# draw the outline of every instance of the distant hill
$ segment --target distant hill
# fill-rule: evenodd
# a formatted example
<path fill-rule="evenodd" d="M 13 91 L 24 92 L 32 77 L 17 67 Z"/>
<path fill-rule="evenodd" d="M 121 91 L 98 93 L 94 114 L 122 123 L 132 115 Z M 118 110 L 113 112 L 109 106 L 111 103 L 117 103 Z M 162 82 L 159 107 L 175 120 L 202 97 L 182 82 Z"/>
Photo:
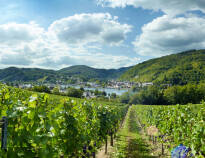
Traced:
<path fill-rule="evenodd" d="M 120 80 L 126 80 L 142 82 L 168 83 L 170 84 L 177 85 L 177 84 L 182 85 L 189 83 L 197 83 L 205 81 L 205 50 L 192 50 L 184 52 L 183 52 L 162 57 L 154 59 L 149 60 L 136 65 L 124 73 L 120 78 Z"/>
<path fill-rule="evenodd" d="M 105 80 L 106 79 L 115 79 L 119 77 L 126 71 L 131 67 L 116 69 L 97 69 L 82 65 L 76 65 L 78 66 L 73 66 L 65 68 L 62 69 L 57 71 L 44 69 L 34 68 L 21 68 L 11 67 L 3 69 L 0 69 L 0 80 L 3 81 L 41 81 L 43 80 L 55 82 L 55 81 L 63 78 L 66 79 L 70 77 L 78 78 L 86 80 L 93 79 Z"/>
<path fill-rule="evenodd" d="M 56 72 L 53 70 L 49 70 L 34 68 L 24 68 L 8 67 L 10 68 L 0 69 L 0 80 L 5 81 L 36 81 L 45 77 L 48 79 L 56 78 L 58 76 Z"/>
<path fill-rule="evenodd" d="M 93 79 L 91 78 L 98 79 L 114 79 L 118 78 L 126 71 L 131 67 L 122 68 L 118 69 L 99 69 L 93 68 L 83 65 L 76 65 L 78 66 L 73 66 L 66 68 L 64 68 L 58 71 L 61 75 L 62 74 L 69 76 L 78 77 L 88 79 Z"/>

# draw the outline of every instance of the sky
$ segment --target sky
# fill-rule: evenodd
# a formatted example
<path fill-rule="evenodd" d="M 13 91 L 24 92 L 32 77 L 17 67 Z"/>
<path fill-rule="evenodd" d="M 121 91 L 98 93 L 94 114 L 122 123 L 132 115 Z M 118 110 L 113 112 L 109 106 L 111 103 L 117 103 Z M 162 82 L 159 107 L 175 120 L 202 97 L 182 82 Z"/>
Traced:
<path fill-rule="evenodd" d="M 153 58 L 159 57 L 192 49 L 205 49 L 205 0 L 104 0 L 0 0 L 0 68 L 4 68 L 12 66 L 21 67 L 34 67 L 57 70 L 66 67 L 74 65 L 85 65 L 97 68 L 117 68 L 131 66 Z"/>

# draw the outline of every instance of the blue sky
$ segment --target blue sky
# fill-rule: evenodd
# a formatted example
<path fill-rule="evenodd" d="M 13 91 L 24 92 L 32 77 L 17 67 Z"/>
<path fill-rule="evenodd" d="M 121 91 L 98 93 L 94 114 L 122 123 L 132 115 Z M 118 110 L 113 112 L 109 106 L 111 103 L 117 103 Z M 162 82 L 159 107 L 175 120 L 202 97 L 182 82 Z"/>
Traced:
<path fill-rule="evenodd" d="M 134 65 L 146 60 L 190 49 L 203 49 L 205 46 L 205 1 L 201 0 L 174 0 L 170 1 L 158 0 L 144 0 L 140 1 L 136 0 L 0 0 L 0 69 L 11 66 L 26 67 L 36 67 L 52 69 L 58 69 L 69 66 L 81 64 L 99 68 L 116 68 Z"/>

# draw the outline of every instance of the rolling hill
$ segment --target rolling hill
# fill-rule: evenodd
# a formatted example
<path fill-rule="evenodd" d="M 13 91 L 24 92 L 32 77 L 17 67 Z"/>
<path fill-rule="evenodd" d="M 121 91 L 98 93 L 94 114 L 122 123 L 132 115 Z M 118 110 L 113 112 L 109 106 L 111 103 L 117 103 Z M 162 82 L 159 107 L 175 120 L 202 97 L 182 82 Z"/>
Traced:
<path fill-rule="evenodd" d="M 99 69 L 93 68 L 83 65 L 76 65 L 78 66 L 73 66 L 61 69 L 56 71 L 52 70 L 43 69 L 35 68 L 21 68 L 11 67 L 3 69 L 0 69 L 0 80 L 3 81 L 35 81 L 44 80 L 54 82 L 59 79 L 62 78 L 66 79 L 70 77 L 78 78 L 86 80 L 93 79 L 105 80 L 106 79 L 115 79 L 119 77 L 126 71 L 131 67 L 116 69 Z"/>
<path fill-rule="evenodd" d="M 8 67 L 10 68 L 1 69 L 0 72 L 0 80 L 5 81 L 37 81 L 37 80 L 45 77 L 45 75 L 48 79 L 48 77 L 53 78 L 51 77 L 56 77 L 56 72 L 52 70 L 48 70 L 35 68 L 24 68 Z"/>
<path fill-rule="evenodd" d="M 136 65 L 124 73 L 120 78 L 120 80 L 125 80 L 141 82 L 145 82 L 164 83 L 175 85 L 183 85 L 189 83 L 195 83 L 204 82 L 205 80 L 205 50 L 189 50 L 191 51 L 187 51 L 158 58 L 149 60 Z"/>
<path fill-rule="evenodd" d="M 77 66 L 73 66 L 66 68 L 64 68 L 58 71 L 61 74 L 63 74 L 67 76 L 80 77 L 80 78 L 93 79 L 91 78 L 98 79 L 114 79 L 118 78 L 126 71 L 131 67 L 122 68 L 118 69 L 99 69 L 93 68 L 83 65 L 75 65 Z"/>

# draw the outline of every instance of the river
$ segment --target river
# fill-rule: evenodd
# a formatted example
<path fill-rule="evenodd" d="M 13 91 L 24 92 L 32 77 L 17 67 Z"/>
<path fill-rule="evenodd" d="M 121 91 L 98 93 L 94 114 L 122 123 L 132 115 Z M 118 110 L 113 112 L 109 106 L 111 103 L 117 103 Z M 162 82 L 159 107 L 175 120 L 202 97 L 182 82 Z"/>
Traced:
<path fill-rule="evenodd" d="M 108 94 L 115 93 L 118 95 L 122 95 L 124 92 L 128 92 L 129 89 L 122 89 L 108 88 L 103 88 L 99 87 L 93 88 L 95 87 L 87 88 L 89 87 L 84 87 L 85 90 L 94 90 L 98 89 L 100 91 L 104 91 Z M 77 85 L 72 85 L 72 87 L 79 88 L 81 87 Z"/>

